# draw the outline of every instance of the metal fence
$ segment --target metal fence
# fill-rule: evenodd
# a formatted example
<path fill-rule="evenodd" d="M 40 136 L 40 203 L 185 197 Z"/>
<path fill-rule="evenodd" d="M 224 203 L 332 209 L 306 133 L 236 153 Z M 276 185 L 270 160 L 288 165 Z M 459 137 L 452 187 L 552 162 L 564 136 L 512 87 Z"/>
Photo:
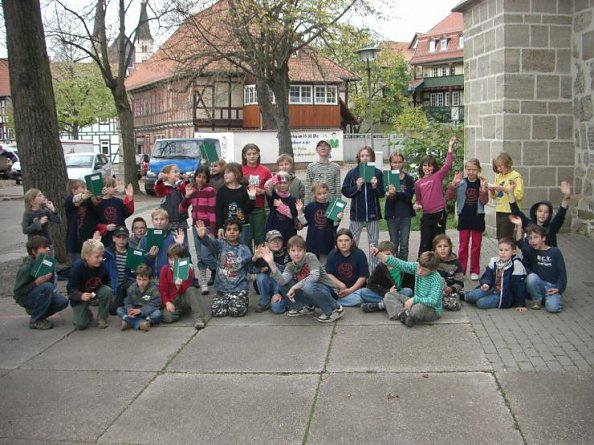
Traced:
<path fill-rule="evenodd" d="M 343 154 L 344 162 L 349 163 L 354 163 L 356 155 L 359 149 L 364 146 L 372 146 L 371 135 L 369 134 L 365 134 L 345 133 L 343 136 Z M 373 134 L 373 146 L 376 153 L 376 159 L 378 162 L 379 158 L 378 153 L 381 153 L 383 162 L 387 162 L 390 153 L 395 150 L 402 148 L 402 139 L 394 135 L 390 136 L 386 136 L 385 134 Z"/>

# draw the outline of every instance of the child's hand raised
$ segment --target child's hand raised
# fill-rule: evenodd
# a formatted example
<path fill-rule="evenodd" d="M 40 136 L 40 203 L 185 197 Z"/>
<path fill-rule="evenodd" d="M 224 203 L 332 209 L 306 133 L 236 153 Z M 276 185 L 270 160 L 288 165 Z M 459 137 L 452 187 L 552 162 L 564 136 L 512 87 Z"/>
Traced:
<path fill-rule="evenodd" d="M 301 213 L 303 209 L 303 203 L 301 199 L 297 199 L 296 202 L 296 208 L 299 214 L 300 213 Z"/>
<path fill-rule="evenodd" d="M 569 197 L 571 194 L 571 187 L 569 182 L 567 181 L 562 181 L 560 185 L 560 189 L 564 197 Z"/>
<path fill-rule="evenodd" d="M 185 237 L 184 231 L 181 229 L 177 229 L 174 233 L 174 239 L 175 243 L 179 244 L 183 244 Z"/>
<path fill-rule="evenodd" d="M 190 199 L 193 193 L 193 187 L 191 183 L 187 183 L 185 186 L 185 198 Z"/>
<path fill-rule="evenodd" d="M 257 190 L 255 185 L 250 185 L 247 187 L 247 191 L 249 198 L 253 200 L 256 199 Z"/>
<path fill-rule="evenodd" d="M 197 230 L 197 234 L 199 238 L 204 238 L 206 235 L 206 229 L 204 221 L 198 220 L 197 220 L 195 224 Z"/>
<path fill-rule="evenodd" d="M 260 251 L 261 258 L 263 258 L 268 264 L 272 264 L 270 263 L 274 262 L 274 257 L 272 252 L 267 247 L 263 246 L 262 247 Z"/>
<path fill-rule="evenodd" d="M 374 256 L 376 256 L 379 251 L 379 249 L 375 246 L 370 246 L 369 250 L 371 255 Z"/>
<path fill-rule="evenodd" d="M 457 187 L 459 185 L 463 178 L 463 174 L 461 171 L 457 171 L 459 172 L 456 172 L 452 181 L 452 185 L 453 187 Z"/>
<path fill-rule="evenodd" d="M 93 240 L 100 241 L 102 237 L 100 232 L 99 231 L 95 231 L 93 235 Z"/>
<path fill-rule="evenodd" d="M 132 184 L 128 184 L 125 189 L 125 196 L 131 200 L 134 196 L 134 190 Z"/>
<path fill-rule="evenodd" d="M 449 139 L 449 144 L 448 151 L 452 151 L 454 147 L 454 146 L 457 142 L 457 140 L 456 136 L 451 136 L 450 141 Z"/>
<path fill-rule="evenodd" d="M 514 215 L 510 214 L 509 217 L 508 216 L 510 222 L 516 226 L 521 225 L 522 225 L 522 221 L 521 217 Z"/>
<path fill-rule="evenodd" d="M 484 190 L 487 189 L 488 189 L 488 185 L 487 181 L 483 176 L 479 177 L 480 184 L 480 188 Z"/>

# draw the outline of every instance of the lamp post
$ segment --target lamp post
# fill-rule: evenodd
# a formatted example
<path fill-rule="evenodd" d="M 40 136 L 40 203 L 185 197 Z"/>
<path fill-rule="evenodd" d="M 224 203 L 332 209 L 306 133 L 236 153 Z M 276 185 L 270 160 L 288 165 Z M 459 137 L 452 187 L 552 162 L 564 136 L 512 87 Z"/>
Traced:
<path fill-rule="evenodd" d="M 370 62 L 375 61 L 379 52 L 379 48 L 368 47 L 370 48 L 362 48 L 355 51 L 359 56 L 360 60 L 366 63 L 367 80 L 368 92 L 368 117 L 370 129 L 371 139 L 371 148 L 374 149 L 374 141 L 373 137 L 374 131 L 374 125 L 372 115 L 372 102 L 371 79 L 371 73 Z"/>

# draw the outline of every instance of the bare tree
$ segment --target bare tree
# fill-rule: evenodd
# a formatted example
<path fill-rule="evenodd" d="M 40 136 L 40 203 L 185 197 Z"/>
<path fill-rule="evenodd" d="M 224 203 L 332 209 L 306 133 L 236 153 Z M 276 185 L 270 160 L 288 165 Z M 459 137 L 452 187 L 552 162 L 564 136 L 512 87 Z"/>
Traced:
<path fill-rule="evenodd" d="M 64 203 L 67 181 L 66 170 L 62 148 L 60 144 L 55 103 L 39 0 L 24 2 L 17 0 L 2 0 L 6 28 L 11 92 L 14 109 L 14 118 L 16 135 L 23 175 L 23 185 L 25 189 L 34 187 L 43 191 L 49 199 L 56 203 L 56 208 L 65 222 L 64 206 L 57 203 Z M 67 258 L 65 243 L 66 224 L 58 225 L 51 224 L 50 228 L 58 260 L 64 262 Z"/>
<path fill-rule="evenodd" d="M 308 47 L 310 43 L 332 29 L 335 24 L 357 5 L 371 11 L 364 0 L 278 0 L 274 1 L 254 0 L 221 0 L 211 7 L 195 14 L 197 7 L 206 5 L 206 0 L 189 1 L 177 0 L 176 6 L 183 19 L 184 30 L 175 47 L 162 48 L 172 58 L 180 62 L 188 71 L 205 70 L 211 62 L 224 61 L 255 78 L 259 106 L 265 122 L 270 122 L 278 131 L 280 153 L 293 154 L 289 121 L 289 60 L 300 51 L 307 51 L 316 64 L 317 54 Z M 187 44 L 179 44 L 180 39 Z"/>

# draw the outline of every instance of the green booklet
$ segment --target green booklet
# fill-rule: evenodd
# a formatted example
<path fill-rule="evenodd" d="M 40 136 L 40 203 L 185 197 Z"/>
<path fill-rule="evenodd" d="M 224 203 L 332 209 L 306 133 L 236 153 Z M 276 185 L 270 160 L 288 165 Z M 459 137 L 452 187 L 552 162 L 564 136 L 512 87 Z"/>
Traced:
<path fill-rule="evenodd" d="M 167 229 L 161 229 L 149 228 L 147 232 L 147 240 L 146 251 L 150 250 L 154 245 L 160 249 L 162 248 L 164 239 L 167 234 Z"/>
<path fill-rule="evenodd" d="M 125 264 L 126 269 L 132 270 L 134 273 L 139 265 L 143 263 L 145 255 L 145 251 L 131 247 L 129 246 L 126 259 L 126 266 Z"/>
<path fill-rule="evenodd" d="M 366 163 L 359 163 L 359 177 L 363 178 L 366 183 L 367 183 L 371 182 L 371 178 L 375 176 L 376 176 L 375 171 L 375 163 L 373 162 L 368 162 Z"/>
<path fill-rule="evenodd" d="M 175 259 L 173 267 L 173 274 L 174 282 L 177 278 L 181 278 L 182 280 L 186 280 L 189 278 L 190 260 L 189 256 L 181 259 L 177 258 Z"/>
<path fill-rule="evenodd" d="M 103 178 L 101 173 L 94 173 L 89 175 L 84 176 L 85 181 L 87 189 L 94 196 L 101 196 L 104 187 Z"/>
<path fill-rule="evenodd" d="M 200 147 L 201 156 L 207 163 L 211 163 L 218 160 L 219 158 L 215 145 L 211 143 L 203 143 Z"/>
<path fill-rule="evenodd" d="M 31 271 L 31 275 L 36 278 L 42 276 L 46 275 L 50 273 L 54 273 L 56 264 L 55 258 L 42 254 L 36 258 L 35 262 Z"/>
<path fill-rule="evenodd" d="M 346 206 L 346 202 L 338 198 L 333 198 L 329 200 L 329 205 L 326 211 L 326 217 L 332 220 L 339 222 L 340 220 L 337 215 L 340 213 L 344 212 Z"/>
<path fill-rule="evenodd" d="M 400 191 L 400 170 L 384 170 L 383 173 L 383 179 L 385 190 L 388 191 L 389 185 L 393 185 L 395 187 L 396 191 Z"/>

